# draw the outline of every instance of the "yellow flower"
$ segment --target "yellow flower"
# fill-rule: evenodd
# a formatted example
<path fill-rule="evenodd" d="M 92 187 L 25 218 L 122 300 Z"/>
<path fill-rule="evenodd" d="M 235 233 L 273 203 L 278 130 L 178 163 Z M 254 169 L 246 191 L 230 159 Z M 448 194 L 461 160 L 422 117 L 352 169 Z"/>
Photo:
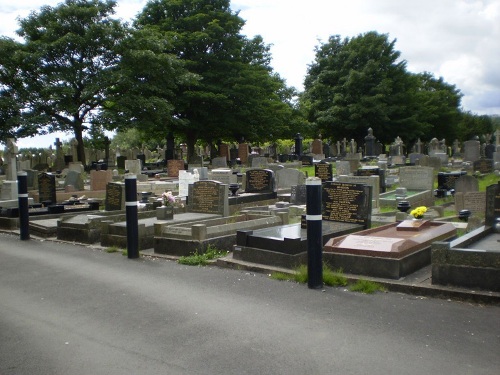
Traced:
<path fill-rule="evenodd" d="M 427 211 L 427 208 L 424 206 L 420 206 L 411 211 L 411 213 L 410 213 L 413 217 L 417 219 L 421 219 Z"/>

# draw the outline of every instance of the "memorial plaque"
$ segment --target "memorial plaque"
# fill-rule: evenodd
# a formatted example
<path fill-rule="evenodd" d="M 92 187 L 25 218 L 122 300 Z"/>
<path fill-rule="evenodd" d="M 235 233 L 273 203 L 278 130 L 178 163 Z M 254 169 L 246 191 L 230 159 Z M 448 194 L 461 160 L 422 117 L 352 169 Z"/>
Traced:
<path fill-rule="evenodd" d="M 331 181 L 332 181 L 333 177 L 333 168 L 332 164 L 328 163 L 319 163 L 315 164 L 315 177 L 316 177 L 320 178 L 322 182 Z"/>
<path fill-rule="evenodd" d="M 478 172 L 482 174 L 486 174 L 494 172 L 493 171 L 493 169 L 494 163 L 492 159 L 481 159 L 473 162 L 473 168 L 474 172 Z"/>
<path fill-rule="evenodd" d="M 41 173 L 38 178 L 39 202 L 49 201 L 55 204 L 57 200 L 56 199 L 56 183 L 55 176 L 47 173 Z"/>
<path fill-rule="evenodd" d="M 189 186 L 189 196 L 188 200 L 189 204 L 189 211 L 194 212 L 212 214 L 218 214 L 225 215 L 226 209 L 228 206 L 228 186 L 215 181 L 207 180 L 201 180 L 203 181 L 198 181 Z"/>
<path fill-rule="evenodd" d="M 172 160 L 167 160 L 167 171 L 168 177 L 179 177 L 179 171 L 185 169 L 184 160 L 178 160 L 170 159 Z"/>
<path fill-rule="evenodd" d="M 306 185 L 298 185 L 294 186 L 291 186 L 291 190 L 290 203 L 296 205 L 305 205 L 306 203 Z"/>
<path fill-rule="evenodd" d="M 246 180 L 245 193 L 263 193 L 274 192 L 274 173 L 272 170 L 262 169 L 255 169 L 246 171 Z"/>
<path fill-rule="evenodd" d="M 124 210 L 124 184 L 114 183 L 107 183 L 106 188 L 105 210 L 109 211 Z"/>
<path fill-rule="evenodd" d="M 360 224 L 367 228 L 370 226 L 372 205 L 372 190 L 371 186 L 358 184 L 335 182 L 324 182 L 322 191 L 323 219 L 324 220 L 349 223 Z"/>

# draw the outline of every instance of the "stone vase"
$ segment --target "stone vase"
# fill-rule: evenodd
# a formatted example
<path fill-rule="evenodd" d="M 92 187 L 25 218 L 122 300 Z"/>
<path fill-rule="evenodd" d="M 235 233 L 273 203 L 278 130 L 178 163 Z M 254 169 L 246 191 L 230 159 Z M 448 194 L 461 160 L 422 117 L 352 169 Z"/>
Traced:
<path fill-rule="evenodd" d="M 156 215 L 158 220 L 172 220 L 174 215 L 174 210 L 173 206 L 161 206 L 156 208 Z"/>

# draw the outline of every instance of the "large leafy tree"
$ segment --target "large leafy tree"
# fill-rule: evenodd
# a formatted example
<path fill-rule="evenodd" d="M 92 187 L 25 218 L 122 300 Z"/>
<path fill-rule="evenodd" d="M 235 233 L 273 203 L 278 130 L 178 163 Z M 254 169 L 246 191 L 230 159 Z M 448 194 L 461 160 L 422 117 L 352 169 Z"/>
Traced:
<path fill-rule="evenodd" d="M 269 50 L 259 37 L 249 40 L 239 33 L 245 22 L 230 8 L 228 0 L 153 0 L 148 3 L 135 22 L 136 28 L 140 30 L 153 29 L 160 31 L 168 43 L 164 52 L 172 53 L 181 60 L 188 71 L 198 77 L 198 81 L 178 85 L 174 90 L 175 95 L 173 101 L 174 112 L 168 129 L 182 135 L 186 141 L 189 155 L 193 153 L 195 143 L 199 138 L 210 143 L 218 139 L 237 138 L 245 138 L 258 141 L 265 134 L 284 132 L 287 122 L 293 114 L 291 103 L 293 92 L 286 88 L 284 81 L 274 74 L 269 66 Z"/>
<path fill-rule="evenodd" d="M 67 0 L 55 7 L 43 6 L 39 12 L 33 12 L 27 17 L 20 20 L 19 36 L 24 39 L 24 43 L 19 43 L 10 58 L 9 65 L 17 67 L 14 77 L 10 82 L 1 82 L 15 92 L 21 107 L 19 121 L 21 134 L 37 134 L 58 131 L 72 132 L 78 143 L 78 159 L 85 163 L 83 132 L 91 126 L 97 126 L 98 114 L 104 103 L 109 89 L 115 85 L 119 77 L 117 67 L 120 57 L 116 49 L 120 42 L 127 34 L 126 27 L 118 20 L 111 18 L 117 1 L 109 0 Z M 14 43 L 3 40 L 3 43 Z"/>
<path fill-rule="evenodd" d="M 367 129 L 371 127 L 378 139 L 386 143 L 397 136 L 413 138 L 425 130 L 413 110 L 416 106 L 414 94 L 417 82 L 406 70 L 406 62 L 400 59 L 400 53 L 394 49 L 395 41 L 389 41 L 387 35 L 370 32 L 353 38 L 341 39 L 339 35 L 330 37 L 328 42 L 317 47 L 315 61 L 310 65 L 305 81 L 305 90 L 301 100 L 309 110 L 308 118 L 324 136 L 338 138 L 346 137 L 361 140 L 366 134 Z"/>

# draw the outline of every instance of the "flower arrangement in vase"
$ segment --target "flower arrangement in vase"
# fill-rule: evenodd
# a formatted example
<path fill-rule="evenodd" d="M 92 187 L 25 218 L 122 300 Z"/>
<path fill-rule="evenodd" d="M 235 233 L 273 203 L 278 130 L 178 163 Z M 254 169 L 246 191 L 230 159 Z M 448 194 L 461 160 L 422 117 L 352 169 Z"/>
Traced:
<path fill-rule="evenodd" d="M 410 213 L 416 220 L 420 220 L 425 216 L 423 215 L 427 212 L 427 208 L 424 206 L 419 206 L 410 212 Z"/>
<path fill-rule="evenodd" d="M 175 198 L 171 191 L 166 192 L 162 193 L 161 197 L 163 206 L 174 206 L 175 200 Z"/>

